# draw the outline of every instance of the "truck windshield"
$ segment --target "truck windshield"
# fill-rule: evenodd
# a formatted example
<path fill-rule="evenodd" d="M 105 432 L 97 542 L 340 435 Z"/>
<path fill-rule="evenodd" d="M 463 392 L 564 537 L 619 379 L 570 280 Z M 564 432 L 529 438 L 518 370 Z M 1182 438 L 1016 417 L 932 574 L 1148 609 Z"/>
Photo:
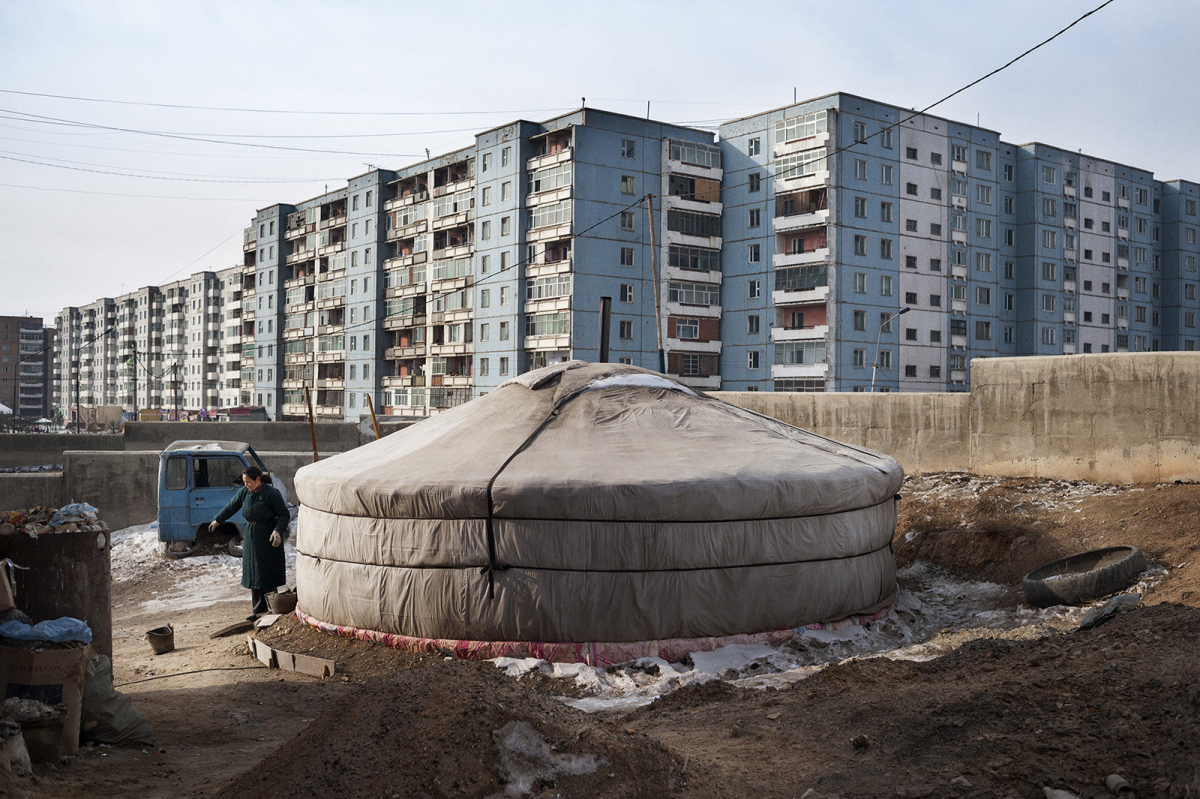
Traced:
<path fill-rule="evenodd" d="M 187 488 L 187 462 L 186 458 L 180 457 L 167 458 L 166 464 L 165 477 L 165 488 L 168 490 L 181 490 Z"/>

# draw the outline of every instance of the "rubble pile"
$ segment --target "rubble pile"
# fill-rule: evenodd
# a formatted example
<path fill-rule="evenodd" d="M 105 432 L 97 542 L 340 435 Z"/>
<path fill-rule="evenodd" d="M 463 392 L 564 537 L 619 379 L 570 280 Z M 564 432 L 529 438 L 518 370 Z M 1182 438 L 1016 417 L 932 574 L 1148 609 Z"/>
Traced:
<path fill-rule="evenodd" d="M 58 509 L 40 506 L 24 510 L 0 511 L 0 535 L 26 534 L 33 538 L 43 534 L 61 532 L 108 532 L 109 528 L 105 522 L 99 518 L 97 508 L 85 502 L 68 504 Z"/>

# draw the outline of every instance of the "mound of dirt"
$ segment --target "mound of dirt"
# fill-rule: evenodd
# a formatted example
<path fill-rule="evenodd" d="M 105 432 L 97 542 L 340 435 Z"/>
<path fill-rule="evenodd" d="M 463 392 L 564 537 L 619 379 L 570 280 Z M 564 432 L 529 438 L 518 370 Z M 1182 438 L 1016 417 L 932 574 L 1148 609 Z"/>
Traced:
<path fill-rule="evenodd" d="M 598 797 L 661 797 L 683 789 L 697 769 L 681 774 L 684 763 L 651 739 L 607 720 L 585 714 L 503 676 L 491 665 L 450 660 L 372 680 L 313 722 L 307 730 L 219 792 L 221 799 L 266 799 L 276 797 L 466 797 L 556 795 Z"/>

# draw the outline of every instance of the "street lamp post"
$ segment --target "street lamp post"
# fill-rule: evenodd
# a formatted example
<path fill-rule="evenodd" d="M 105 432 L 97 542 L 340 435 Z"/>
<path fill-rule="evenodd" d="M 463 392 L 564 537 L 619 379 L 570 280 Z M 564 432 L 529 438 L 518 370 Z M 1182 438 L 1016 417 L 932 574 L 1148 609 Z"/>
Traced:
<path fill-rule="evenodd" d="M 899 316 L 904 314 L 912 309 L 906 306 L 899 311 L 882 320 L 880 324 L 878 333 L 872 372 L 871 391 L 873 394 L 875 390 L 876 375 L 879 363 L 879 356 L 881 341 L 882 330 Z"/>

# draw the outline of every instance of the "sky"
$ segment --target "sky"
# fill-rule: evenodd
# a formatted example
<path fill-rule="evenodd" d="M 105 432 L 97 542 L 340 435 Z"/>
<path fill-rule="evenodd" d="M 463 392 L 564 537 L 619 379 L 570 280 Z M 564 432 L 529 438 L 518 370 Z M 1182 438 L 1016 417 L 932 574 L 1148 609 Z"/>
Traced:
<path fill-rule="evenodd" d="M 520 118 L 544 120 L 581 104 L 632 114 L 668 121 L 703 127 L 840 90 L 905 107 L 923 108 L 995 69 L 1099 5 L 1103 0 L 944 2 L 866 0 L 773 2 L 437 3 L 290 0 L 286 2 L 124 2 L 0 0 L 0 315 L 34 315 L 52 323 L 61 308 L 241 263 L 241 232 L 259 207 L 308 199 L 374 167 L 397 168 L 472 142 L 474 133 Z M 1056 40 L 930 112 L 997 130 L 1008 143 L 1039 141 L 1150 170 L 1160 179 L 1200 179 L 1200 149 L 1187 145 L 1200 117 L 1189 86 L 1200 85 L 1200 60 L 1191 57 L 1200 9 L 1195 0 L 1116 0 Z M 207 106 L 225 111 L 162 107 Z"/>

